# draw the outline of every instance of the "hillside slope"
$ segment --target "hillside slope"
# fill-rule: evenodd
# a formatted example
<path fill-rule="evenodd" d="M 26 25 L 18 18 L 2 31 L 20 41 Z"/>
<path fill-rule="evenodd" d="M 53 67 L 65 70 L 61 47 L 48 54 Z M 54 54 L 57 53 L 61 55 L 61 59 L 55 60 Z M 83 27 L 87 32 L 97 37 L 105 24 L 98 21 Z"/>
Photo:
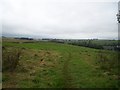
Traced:
<path fill-rule="evenodd" d="M 47 42 L 24 43 L 22 43 L 3 42 L 4 51 L 3 56 L 3 63 L 7 56 L 9 54 L 6 54 L 7 52 L 8 51 L 12 53 L 12 50 L 19 48 L 21 49 L 22 53 L 21 52 L 19 63 L 14 71 L 10 72 L 11 71 L 4 71 L 3 76 L 3 87 L 6 88 L 12 87 L 14 88 L 16 87 L 31 88 L 118 88 L 118 61 L 118 53 L 113 51 L 109 51 L 93 49 L 88 48 L 84 47 L 62 44 Z"/>

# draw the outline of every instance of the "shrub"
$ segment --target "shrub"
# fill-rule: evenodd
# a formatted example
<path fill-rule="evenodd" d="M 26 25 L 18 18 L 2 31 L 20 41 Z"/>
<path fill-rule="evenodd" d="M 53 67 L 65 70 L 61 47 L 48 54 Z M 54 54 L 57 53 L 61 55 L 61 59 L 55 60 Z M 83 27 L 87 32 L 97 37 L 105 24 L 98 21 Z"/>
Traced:
<path fill-rule="evenodd" d="M 3 48 L 2 55 L 2 68 L 3 72 L 6 71 L 11 71 L 11 72 L 15 70 L 15 69 L 19 63 L 21 53 L 21 49 L 15 48 L 5 48 L 4 50 Z"/>

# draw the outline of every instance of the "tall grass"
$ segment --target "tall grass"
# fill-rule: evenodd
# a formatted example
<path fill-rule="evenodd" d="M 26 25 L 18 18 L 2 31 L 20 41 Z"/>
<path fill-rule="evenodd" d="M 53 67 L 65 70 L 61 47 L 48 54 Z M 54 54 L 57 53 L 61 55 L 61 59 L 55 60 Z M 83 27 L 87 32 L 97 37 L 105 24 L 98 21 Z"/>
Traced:
<path fill-rule="evenodd" d="M 98 61 L 97 61 L 100 66 L 100 67 L 102 70 L 111 72 L 113 74 L 118 74 L 118 65 L 119 67 L 118 58 L 118 53 L 111 53 L 107 52 L 99 51 L 98 57 Z"/>
<path fill-rule="evenodd" d="M 19 63 L 21 53 L 21 49 L 17 48 L 9 48 L 3 47 L 2 54 L 2 69 L 3 73 L 5 71 L 10 71 L 10 72 L 14 71 Z"/>

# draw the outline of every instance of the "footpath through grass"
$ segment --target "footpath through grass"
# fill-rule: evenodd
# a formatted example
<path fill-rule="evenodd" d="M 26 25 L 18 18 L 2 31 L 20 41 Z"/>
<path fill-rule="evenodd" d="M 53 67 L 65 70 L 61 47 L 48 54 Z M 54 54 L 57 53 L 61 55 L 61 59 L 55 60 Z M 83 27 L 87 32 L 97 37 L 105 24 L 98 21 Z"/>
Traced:
<path fill-rule="evenodd" d="M 118 80 L 117 71 L 115 72 L 110 71 L 105 69 L 101 69 L 99 64 L 98 62 L 100 50 L 92 49 L 84 47 L 68 45 L 66 44 L 62 44 L 47 42 L 26 43 L 17 43 L 3 42 L 3 46 L 6 48 L 21 48 L 23 53 L 22 54 L 20 58 L 20 62 L 15 71 L 13 72 L 4 72 L 3 75 L 3 86 L 4 88 L 9 87 L 20 87 L 31 88 L 29 87 L 36 88 L 117 88 L 118 86 Z M 111 53 L 113 56 L 118 54 L 116 53 L 118 52 L 107 51 L 102 51 L 108 53 L 110 53 L 105 56 L 111 58 Z M 118 57 L 114 58 L 115 59 Z"/>

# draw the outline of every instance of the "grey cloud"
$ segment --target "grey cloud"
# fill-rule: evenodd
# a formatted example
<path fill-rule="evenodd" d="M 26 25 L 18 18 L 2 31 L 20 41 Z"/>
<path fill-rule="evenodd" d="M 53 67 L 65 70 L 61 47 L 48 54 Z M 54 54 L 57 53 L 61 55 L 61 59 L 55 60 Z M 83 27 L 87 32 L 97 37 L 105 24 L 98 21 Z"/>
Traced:
<path fill-rule="evenodd" d="M 11 34 L 9 35 L 13 36 L 18 34 L 19 36 L 22 35 L 37 37 L 64 38 L 113 38 L 113 39 L 117 37 L 116 34 L 117 32 L 118 34 L 117 25 L 116 15 L 117 11 L 117 2 L 99 2 L 101 0 L 98 0 L 98 2 L 79 2 L 78 0 L 69 0 L 62 1 L 64 0 L 59 1 L 51 0 L 16 0 L 18 1 L 12 0 L 5 0 L 1 3 L 3 3 L 3 16 L 2 20 L 3 28 L 3 34 L 6 35 Z M 107 34 L 102 34 L 103 32 Z"/>

